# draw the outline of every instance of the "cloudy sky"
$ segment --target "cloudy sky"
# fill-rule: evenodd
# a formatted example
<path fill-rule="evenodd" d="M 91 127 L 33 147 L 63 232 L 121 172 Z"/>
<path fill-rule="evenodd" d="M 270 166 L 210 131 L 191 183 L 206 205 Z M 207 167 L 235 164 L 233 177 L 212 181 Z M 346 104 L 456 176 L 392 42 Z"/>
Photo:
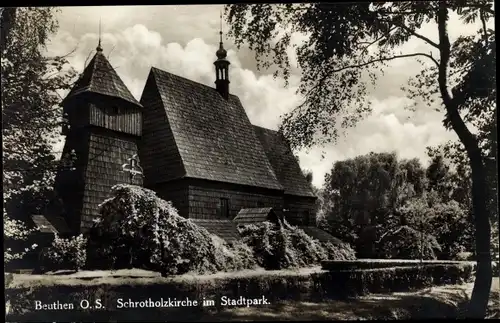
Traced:
<path fill-rule="evenodd" d="M 49 54 L 60 55 L 76 50 L 69 58 L 70 62 L 77 71 L 82 72 L 86 62 L 95 52 L 99 31 L 99 19 L 102 18 L 102 44 L 105 54 L 136 98 L 140 98 L 149 70 L 153 66 L 208 85 L 213 86 L 215 78 L 213 63 L 218 43 L 220 5 L 206 6 L 158 6 L 64 7 L 58 17 L 60 28 L 48 47 Z M 374 102 L 372 115 L 364 120 L 336 143 L 327 146 L 299 152 L 301 167 L 313 171 L 313 183 L 318 186 L 323 185 L 325 175 L 336 161 L 375 151 L 395 151 L 403 158 L 417 157 L 426 163 L 425 147 L 456 138 L 453 133 L 445 131 L 441 122 L 443 114 L 422 106 L 415 112 L 406 111 L 403 107 L 409 101 L 399 88 L 408 81 L 408 77 L 419 71 L 421 65 L 409 59 L 394 62 L 370 94 Z M 281 115 L 294 108 L 302 99 L 295 94 L 300 74 L 292 76 L 289 87 L 285 88 L 282 79 L 273 79 L 271 71 L 257 71 L 253 53 L 246 49 L 237 50 L 230 39 L 225 39 L 225 45 L 231 65 L 230 70 L 231 92 L 240 98 L 252 123 L 277 130 Z M 474 32 L 474 27 L 464 25 L 454 17 L 449 30 L 451 38 Z M 401 49 L 405 52 L 417 50 L 430 51 L 420 39 L 413 39 Z M 435 25 L 426 25 L 420 32 L 432 39 L 437 41 L 437 30 Z M 298 34 L 294 41 L 299 42 L 303 39 Z M 327 153 L 321 158 L 322 152 Z"/>

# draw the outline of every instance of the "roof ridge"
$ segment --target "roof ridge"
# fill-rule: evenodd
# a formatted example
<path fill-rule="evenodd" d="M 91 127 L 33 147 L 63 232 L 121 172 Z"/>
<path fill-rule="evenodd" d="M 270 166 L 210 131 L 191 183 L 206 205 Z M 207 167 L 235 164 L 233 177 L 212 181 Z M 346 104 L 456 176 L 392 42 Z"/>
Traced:
<path fill-rule="evenodd" d="M 170 75 L 176 78 L 179 78 L 194 84 L 200 85 L 209 89 L 216 91 L 216 89 L 215 88 L 208 85 L 204 84 L 200 82 L 195 81 L 183 76 L 178 75 L 173 73 L 159 68 L 154 66 L 151 66 L 151 70 L 155 69 L 156 70 Z M 230 97 L 239 98 L 238 96 L 232 93 L 228 93 Z"/>
<path fill-rule="evenodd" d="M 100 52 L 96 52 L 96 53 L 92 59 L 89 63 L 87 67 L 91 68 L 90 73 L 91 76 L 94 73 L 97 62 L 97 56 L 99 53 Z M 93 77 L 90 77 L 89 84 L 88 83 L 88 88 L 92 88 L 93 82 Z M 84 70 L 85 72 L 85 69 Z"/>

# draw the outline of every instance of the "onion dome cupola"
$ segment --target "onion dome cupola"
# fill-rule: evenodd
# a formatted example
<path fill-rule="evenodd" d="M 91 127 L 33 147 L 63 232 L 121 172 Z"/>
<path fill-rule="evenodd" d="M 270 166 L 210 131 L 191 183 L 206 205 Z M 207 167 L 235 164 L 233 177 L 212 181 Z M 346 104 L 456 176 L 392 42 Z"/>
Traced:
<path fill-rule="evenodd" d="M 227 100 L 229 96 L 229 74 L 228 72 L 230 63 L 227 59 L 227 52 L 223 45 L 222 19 L 222 13 L 220 19 L 220 39 L 219 48 L 216 52 L 217 59 L 214 63 L 215 67 L 216 77 L 215 83 L 216 85 L 216 89 L 220 94 L 224 98 Z"/>

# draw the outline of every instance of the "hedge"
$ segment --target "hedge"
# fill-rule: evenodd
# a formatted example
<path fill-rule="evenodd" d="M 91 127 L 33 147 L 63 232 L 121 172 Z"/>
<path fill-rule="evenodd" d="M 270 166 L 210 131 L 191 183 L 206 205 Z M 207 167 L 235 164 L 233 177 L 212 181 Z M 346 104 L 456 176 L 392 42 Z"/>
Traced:
<path fill-rule="evenodd" d="M 13 312 L 19 314 L 7 318 L 11 321 L 23 321 L 32 317 L 42 321 L 42 314 L 51 320 L 86 319 L 99 320 L 100 316 L 117 320 L 153 320 L 157 318 L 183 320 L 192 319 L 186 315 L 200 315 L 208 309 L 200 307 L 182 308 L 150 308 L 126 310 L 124 309 L 116 310 L 116 299 L 121 298 L 141 301 L 150 298 L 154 300 L 172 298 L 183 299 L 188 297 L 192 300 L 212 299 L 216 301 L 216 305 L 212 310 L 220 308 L 220 296 L 255 298 L 265 297 L 272 303 L 281 300 L 310 301 L 321 301 L 327 299 L 343 299 L 373 293 L 411 290 L 436 285 L 461 283 L 471 280 L 473 269 L 472 264 L 430 264 L 428 265 L 346 271 L 324 271 L 301 275 L 290 272 L 285 274 L 269 273 L 252 276 L 237 276 L 206 279 L 202 278 L 187 280 L 160 278 L 154 283 L 133 285 L 85 284 L 73 286 L 62 285 L 7 288 L 6 295 Z M 72 311 L 58 312 L 34 311 L 34 301 L 43 299 L 46 303 L 63 300 L 77 304 L 83 299 L 93 302 L 97 298 L 101 299 L 108 311 L 92 312 Z"/>
<path fill-rule="evenodd" d="M 329 260 L 320 262 L 324 270 L 344 270 L 367 269 L 387 268 L 394 267 L 402 267 L 428 265 L 454 265 L 469 264 L 474 266 L 476 262 L 466 261 L 453 261 L 431 260 L 422 260 L 390 259 L 359 259 L 355 260 Z"/>

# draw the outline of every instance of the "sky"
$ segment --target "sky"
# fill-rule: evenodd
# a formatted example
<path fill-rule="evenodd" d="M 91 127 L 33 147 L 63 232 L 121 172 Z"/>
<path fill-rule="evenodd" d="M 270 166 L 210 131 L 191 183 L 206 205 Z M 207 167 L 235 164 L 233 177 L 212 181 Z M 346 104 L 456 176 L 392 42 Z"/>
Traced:
<path fill-rule="evenodd" d="M 48 49 L 49 55 L 64 55 L 74 51 L 67 59 L 78 72 L 82 72 L 85 65 L 95 53 L 99 35 L 99 20 L 101 19 L 101 34 L 103 51 L 133 95 L 139 100 L 151 67 L 156 67 L 210 86 L 214 86 L 215 75 L 213 63 L 219 40 L 219 29 L 221 5 L 198 5 L 164 6 L 63 7 L 57 16 L 60 28 L 51 39 Z M 428 161 L 425 150 L 426 146 L 434 146 L 449 140 L 456 140 L 456 134 L 445 130 L 442 124 L 442 113 L 421 105 L 413 113 L 403 108 L 410 101 L 400 89 L 407 81 L 409 77 L 419 72 L 421 66 L 412 59 L 395 60 L 379 79 L 377 86 L 370 90 L 369 96 L 373 103 L 373 113 L 351 129 L 335 143 L 298 152 L 301 168 L 313 171 L 313 184 L 320 188 L 323 184 L 325 174 L 330 171 L 335 161 L 342 160 L 371 152 L 383 152 L 394 151 L 402 158 L 420 158 L 425 165 Z M 301 71 L 297 68 L 291 78 L 289 86 L 285 87 L 282 79 L 274 79 L 271 71 L 257 70 L 254 55 L 249 49 L 243 48 L 238 50 L 231 39 L 225 37 L 224 42 L 230 62 L 230 92 L 239 96 L 252 124 L 276 130 L 280 123 L 280 116 L 290 111 L 300 103 L 302 98 L 296 94 Z M 449 26 L 449 33 L 452 40 L 459 35 L 472 34 L 477 26 L 464 25 L 453 16 Z M 405 53 L 417 50 L 432 51 L 421 39 L 413 38 L 400 49 Z M 437 42 L 437 26 L 430 24 L 422 27 L 420 33 Z M 293 41 L 299 43 L 305 38 L 301 35 L 295 35 Z M 62 150 L 62 144 L 55 150 Z M 223 30 L 229 29 L 223 24 Z"/>

